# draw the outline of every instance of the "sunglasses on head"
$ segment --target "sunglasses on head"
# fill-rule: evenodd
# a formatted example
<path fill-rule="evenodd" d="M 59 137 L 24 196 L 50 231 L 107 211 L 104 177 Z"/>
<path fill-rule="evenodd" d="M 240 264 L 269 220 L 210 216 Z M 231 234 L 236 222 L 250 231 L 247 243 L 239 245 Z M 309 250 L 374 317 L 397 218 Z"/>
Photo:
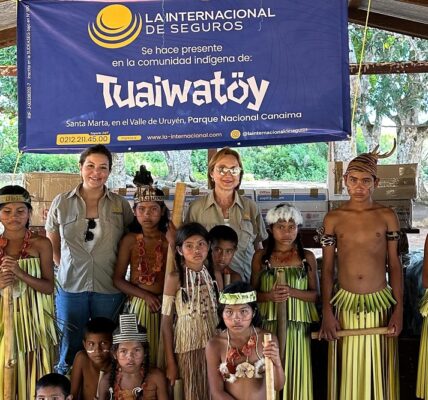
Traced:
<path fill-rule="evenodd" d="M 86 232 L 85 233 L 85 242 L 92 241 L 94 238 L 94 234 L 91 230 L 95 228 L 96 226 L 96 221 L 92 218 L 90 219 L 88 219 L 88 223 Z"/>

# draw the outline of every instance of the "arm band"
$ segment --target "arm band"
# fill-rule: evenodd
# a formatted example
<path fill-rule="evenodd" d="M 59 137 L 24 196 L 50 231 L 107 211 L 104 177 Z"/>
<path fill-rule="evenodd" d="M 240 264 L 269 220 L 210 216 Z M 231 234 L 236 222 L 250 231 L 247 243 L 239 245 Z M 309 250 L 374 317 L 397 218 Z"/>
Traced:
<path fill-rule="evenodd" d="M 387 241 L 396 241 L 400 240 L 401 236 L 401 231 L 387 231 L 386 233 L 386 237 Z"/>
<path fill-rule="evenodd" d="M 161 311 L 162 315 L 170 316 L 172 313 L 173 307 L 175 303 L 175 296 L 163 295 L 162 304 L 162 309 Z"/>
<path fill-rule="evenodd" d="M 333 246 L 337 245 L 336 244 L 336 236 L 331 234 L 325 234 L 325 229 L 324 227 L 320 227 L 317 231 L 318 240 L 322 247 Z"/>

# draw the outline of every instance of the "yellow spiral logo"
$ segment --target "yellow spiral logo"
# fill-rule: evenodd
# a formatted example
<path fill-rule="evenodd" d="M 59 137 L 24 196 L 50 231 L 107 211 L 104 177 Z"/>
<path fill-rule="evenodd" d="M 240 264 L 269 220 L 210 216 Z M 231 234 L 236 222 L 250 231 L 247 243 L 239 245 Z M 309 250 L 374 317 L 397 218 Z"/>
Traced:
<path fill-rule="evenodd" d="M 100 11 L 96 18 L 96 22 L 88 23 L 88 33 L 93 42 L 102 47 L 112 49 L 120 48 L 126 46 L 134 41 L 138 36 L 142 29 L 142 19 L 140 14 L 133 14 L 126 6 L 117 4 L 107 6 Z"/>
<path fill-rule="evenodd" d="M 235 129 L 230 132 L 230 137 L 233 139 L 237 139 L 241 136 L 241 132 L 240 131 Z"/>

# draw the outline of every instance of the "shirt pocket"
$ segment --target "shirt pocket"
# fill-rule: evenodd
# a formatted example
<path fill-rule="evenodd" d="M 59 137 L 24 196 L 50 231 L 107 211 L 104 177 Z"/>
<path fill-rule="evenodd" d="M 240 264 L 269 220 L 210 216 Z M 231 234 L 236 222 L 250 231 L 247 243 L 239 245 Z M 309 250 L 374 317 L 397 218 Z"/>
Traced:
<path fill-rule="evenodd" d="M 61 237 L 67 242 L 75 242 L 77 237 L 80 235 L 83 239 L 85 233 L 84 231 L 83 224 L 78 223 L 77 215 L 73 216 L 65 216 L 59 221 L 60 225 Z"/>
<path fill-rule="evenodd" d="M 124 232 L 124 225 L 123 214 L 121 213 L 113 213 L 106 219 L 107 225 L 107 229 L 109 233 L 110 238 L 112 242 L 111 243 L 116 247 L 122 237 Z"/>
<path fill-rule="evenodd" d="M 239 247 L 244 248 L 248 248 L 248 246 L 252 246 L 256 237 L 256 235 L 254 232 L 253 224 L 252 224 L 251 220 L 246 219 L 242 219 L 240 223 L 240 224 Z"/>

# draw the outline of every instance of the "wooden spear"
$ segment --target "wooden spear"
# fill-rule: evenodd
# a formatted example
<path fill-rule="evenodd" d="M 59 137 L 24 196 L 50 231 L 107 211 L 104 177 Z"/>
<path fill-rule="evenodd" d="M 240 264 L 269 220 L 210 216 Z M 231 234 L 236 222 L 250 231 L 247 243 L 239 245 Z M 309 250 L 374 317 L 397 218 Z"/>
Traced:
<path fill-rule="evenodd" d="M 275 400 L 274 376 L 273 362 L 272 361 L 269 357 L 265 357 L 265 365 L 266 387 L 266 400 Z M 271 334 L 264 334 L 264 345 L 266 346 L 272 339 Z"/>
<path fill-rule="evenodd" d="M 183 212 L 185 200 L 186 187 L 186 183 L 178 182 L 176 186 L 171 220 L 177 230 L 181 226 L 183 219 Z M 163 336 L 160 334 L 157 358 L 157 366 L 161 369 L 165 370 L 165 354 L 163 340 Z M 168 245 L 168 249 L 166 265 L 166 274 L 173 272 L 175 268 L 175 264 L 174 249 L 169 246 Z M 182 400 L 182 384 L 181 379 L 177 379 L 174 388 L 174 400 Z"/>
<path fill-rule="evenodd" d="M 342 330 L 336 331 L 336 336 L 339 337 L 360 336 L 367 335 L 383 335 L 387 334 L 392 333 L 388 328 L 389 327 L 377 327 L 373 328 L 369 328 L 353 329 Z M 314 339 L 320 339 L 319 334 L 321 333 L 319 332 L 312 332 L 311 334 L 311 338 Z"/>
<path fill-rule="evenodd" d="M 3 400 L 14 400 L 15 395 L 14 384 L 14 375 L 16 359 L 15 358 L 14 328 L 13 307 L 13 286 L 4 287 L 2 296 L 3 298 L 3 318 L 4 330 L 3 334 L 4 346 L 4 371 Z"/>

